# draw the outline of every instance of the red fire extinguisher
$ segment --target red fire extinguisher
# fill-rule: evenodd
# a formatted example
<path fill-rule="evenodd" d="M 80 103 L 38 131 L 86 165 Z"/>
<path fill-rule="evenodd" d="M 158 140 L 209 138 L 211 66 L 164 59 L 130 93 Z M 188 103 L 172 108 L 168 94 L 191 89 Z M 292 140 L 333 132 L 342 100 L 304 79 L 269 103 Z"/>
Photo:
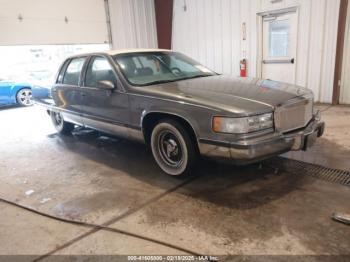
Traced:
<path fill-rule="evenodd" d="M 240 61 L 240 76 L 243 77 L 247 77 L 247 61 L 248 60 L 244 59 Z"/>

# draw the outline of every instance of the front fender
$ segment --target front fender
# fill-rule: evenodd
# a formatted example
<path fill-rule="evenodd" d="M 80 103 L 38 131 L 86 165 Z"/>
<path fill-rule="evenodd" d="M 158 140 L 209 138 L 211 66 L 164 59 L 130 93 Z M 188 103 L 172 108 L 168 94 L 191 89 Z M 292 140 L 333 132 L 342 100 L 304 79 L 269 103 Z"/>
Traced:
<path fill-rule="evenodd" d="M 210 108 L 199 105 L 192 104 L 180 101 L 174 101 L 166 99 L 162 99 L 153 97 L 135 96 L 130 96 L 130 112 L 131 122 L 133 126 L 137 127 L 142 128 L 144 120 L 148 115 L 155 113 L 165 114 L 175 116 L 181 118 L 187 122 L 192 128 L 197 137 L 198 138 L 207 137 L 209 132 L 211 132 L 211 120 L 213 115 L 218 112 Z"/>

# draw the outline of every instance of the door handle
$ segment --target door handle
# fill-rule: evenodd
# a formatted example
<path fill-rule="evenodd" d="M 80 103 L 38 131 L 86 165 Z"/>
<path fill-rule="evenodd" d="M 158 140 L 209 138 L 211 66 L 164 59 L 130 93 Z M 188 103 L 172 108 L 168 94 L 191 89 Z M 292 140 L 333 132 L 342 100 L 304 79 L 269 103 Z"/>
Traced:
<path fill-rule="evenodd" d="M 82 98 L 83 97 L 86 97 L 86 94 L 85 93 L 81 93 Z"/>

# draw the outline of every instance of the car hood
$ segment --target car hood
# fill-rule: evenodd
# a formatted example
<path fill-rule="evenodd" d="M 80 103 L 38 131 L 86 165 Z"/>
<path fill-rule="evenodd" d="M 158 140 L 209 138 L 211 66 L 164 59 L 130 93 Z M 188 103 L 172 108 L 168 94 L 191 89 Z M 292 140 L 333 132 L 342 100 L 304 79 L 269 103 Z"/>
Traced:
<path fill-rule="evenodd" d="M 263 80 L 251 78 L 239 78 L 231 76 L 218 75 L 213 76 L 180 81 L 146 87 L 145 88 L 149 92 L 164 96 L 171 97 L 188 102 L 208 106 L 217 109 L 225 110 L 241 114 L 272 111 L 273 109 L 289 100 L 309 94 L 311 94 L 311 91 L 297 86 L 284 83 L 267 80 Z"/>

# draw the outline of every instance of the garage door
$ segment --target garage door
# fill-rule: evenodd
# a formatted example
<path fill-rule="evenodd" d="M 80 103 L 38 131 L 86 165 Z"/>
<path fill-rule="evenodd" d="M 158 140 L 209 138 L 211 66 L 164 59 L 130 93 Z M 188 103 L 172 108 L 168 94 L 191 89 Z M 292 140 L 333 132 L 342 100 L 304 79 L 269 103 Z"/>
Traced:
<path fill-rule="evenodd" d="M 349 75 L 350 69 L 350 0 L 349 2 L 347 18 L 346 27 L 345 37 L 344 54 L 343 60 L 342 81 L 341 86 L 340 103 L 343 104 L 350 104 L 350 73 Z"/>
<path fill-rule="evenodd" d="M 104 0 L 76 0 L 72 1 L 68 0 L 0 0 L 0 45 L 24 45 L 29 44 L 33 45 L 46 44 L 91 44 L 108 43 L 108 34 L 104 4 Z"/>

